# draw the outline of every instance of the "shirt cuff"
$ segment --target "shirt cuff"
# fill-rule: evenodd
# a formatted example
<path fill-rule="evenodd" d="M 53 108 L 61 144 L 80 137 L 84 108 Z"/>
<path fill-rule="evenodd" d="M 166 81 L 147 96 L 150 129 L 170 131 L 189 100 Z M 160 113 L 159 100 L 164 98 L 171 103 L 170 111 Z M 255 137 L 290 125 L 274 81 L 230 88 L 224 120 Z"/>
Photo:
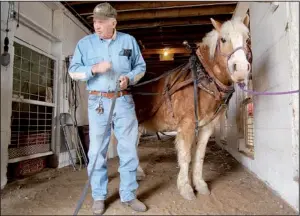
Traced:
<path fill-rule="evenodd" d="M 94 76 L 92 72 L 92 67 L 94 66 L 88 66 L 87 69 L 86 73 L 87 79 L 88 80 L 93 77 L 94 77 Z"/>

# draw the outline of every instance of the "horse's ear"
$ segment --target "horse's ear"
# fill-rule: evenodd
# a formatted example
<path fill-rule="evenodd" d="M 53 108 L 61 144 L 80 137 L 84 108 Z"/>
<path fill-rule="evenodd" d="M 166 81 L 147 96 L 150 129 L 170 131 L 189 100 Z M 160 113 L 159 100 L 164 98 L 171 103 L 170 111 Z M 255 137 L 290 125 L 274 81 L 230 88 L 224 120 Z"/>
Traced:
<path fill-rule="evenodd" d="M 246 14 L 246 16 L 244 18 L 243 22 L 245 26 L 249 28 L 250 18 L 248 14 Z"/>
<path fill-rule="evenodd" d="M 212 24 L 217 31 L 220 32 L 222 24 L 221 23 L 217 21 L 212 18 L 210 18 L 210 19 L 212 23 Z"/>

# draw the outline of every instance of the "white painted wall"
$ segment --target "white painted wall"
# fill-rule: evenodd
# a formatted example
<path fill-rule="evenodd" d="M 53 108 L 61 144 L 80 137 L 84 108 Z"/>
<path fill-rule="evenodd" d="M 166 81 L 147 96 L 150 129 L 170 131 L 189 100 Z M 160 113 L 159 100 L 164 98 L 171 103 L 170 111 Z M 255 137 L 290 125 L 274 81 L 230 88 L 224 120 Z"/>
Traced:
<path fill-rule="evenodd" d="M 11 101 L 7 98 L 12 95 L 12 73 L 13 58 L 11 58 L 11 64 L 6 67 L 1 65 L 1 189 L 6 185 L 7 181 L 6 173 L 7 173 L 8 149 L 8 145 L 10 138 L 10 118 L 9 118 L 11 110 Z M 3 52 L 4 46 L 4 39 L 6 35 L 5 28 L 6 30 L 6 22 L 8 15 L 8 10 L 9 4 L 6 2 L 1 2 L 1 53 Z M 12 57 L 13 51 L 12 41 L 11 39 L 13 36 L 11 31 L 9 31 L 8 36 L 10 42 L 9 45 L 9 52 Z M 13 31 L 14 27 L 10 21 L 7 28 Z"/>
<path fill-rule="evenodd" d="M 231 154 L 247 168 L 254 173 L 294 208 L 299 212 L 299 183 L 293 179 L 299 175 L 299 98 L 299 94 L 276 96 L 260 96 L 254 97 L 254 139 L 255 151 L 254 160 L 251 159 L 238 152 L 237 111 L 242 95 L 241 90 L 237 90 L 235 95 L 230 102 L 230 107 L 228 113 L 228 122 L 227 135 L 217 130 L 218 140 L 222 135 L 226 136 L 227 144 L 225 147 Z M 250 16 L 251 40 L 253 55 L 253 88 L 257 91 L 282 91 L 295 90 L 299 89 L 299 2 L 278 2 L 278 8 L 274 11 L 271 9 L 276 8 L 271 2 L 249 2 Z"/>
<path fill-rule="evenodd" d="M 20 2 L 20 27 L 16 28 L 17 23 L 15 19 L 9 19 L 9 26 L 10 30 L 9 35 L 10 45 L 9 52 L 11 56 L 11 64 L 7 67 L 1 66 L 1 189 L 5 186 L 7 182 L 6 176 L 8 159 L 8 153 L 7 149 L 10 138 L 10 122 L 11 110 L 13 62 L 14 51 L 12 45 L 15 38 L 21 39 L 27 43 L 34 46 L 43 52 L 57 59 L 57 73 L 59 81 L 58 84 L 58 113 L 63 112 L 69 112 L 69 108 L 67 102 L 63 97 L 63 84 L 62 79 L 64 71 L 64 60 L 66 56 L 73 54 L 76 45 L 79 39 L 90 33 L 88 29 L 83 26 L 77 19 L 58 2 Z M 77 112 L 77 117 L 78 125 L 84 125 L 88 124 L 87 115 L 87 97 L 85 89 L 85 83 L 80 82 L 80 106 Z M 1 39 L 4 40 L 8 6 L 8 2 L 1 2 Z M 56 130 L 56 142 L 55 153 L 59 154 L 60 142 L 59 130 Z M 55 129 L 59 129 L 59 121 L 56 115 L 55 119 L 58 124 Z M 3 43 L 1 40 L 1 53 L 3 50 Z M 61 153 L 59 157 L 63 158 L 65 156 Z M 15 2 L 15 11 L 18 8 Z M 60 160 L 63 164 L 66 161 Z"/>

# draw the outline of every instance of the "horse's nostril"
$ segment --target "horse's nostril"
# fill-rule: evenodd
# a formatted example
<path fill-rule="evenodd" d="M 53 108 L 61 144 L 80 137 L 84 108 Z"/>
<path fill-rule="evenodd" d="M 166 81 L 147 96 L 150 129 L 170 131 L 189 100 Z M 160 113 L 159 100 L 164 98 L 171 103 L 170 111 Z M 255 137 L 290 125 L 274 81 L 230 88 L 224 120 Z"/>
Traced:
<path fill-rule="evenodd" d="M 248 63 L 248 65 L 247 70 L 250 71 L 250 63 Z"/>
<path fill-rule="evenodd" d="M 235 72 L 237 69 L 237 64 L 233 64 L 233 68 Z"/>

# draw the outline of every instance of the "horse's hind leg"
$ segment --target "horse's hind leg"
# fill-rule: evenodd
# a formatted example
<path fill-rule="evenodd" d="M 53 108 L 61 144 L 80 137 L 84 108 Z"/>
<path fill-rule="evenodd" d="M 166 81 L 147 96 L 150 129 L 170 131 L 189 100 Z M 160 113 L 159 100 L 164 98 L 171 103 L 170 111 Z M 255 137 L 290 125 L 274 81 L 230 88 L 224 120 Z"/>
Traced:
<path fill-rule="evenodd" d="M 191 186 L 191 182 L 189 176 L 189 167 L 191 160 L 191 148 L 193 144 L 194 140 L 194 131 L 193 129 L 194 127 L 191 121 L 187 120 L 184 124 L 179 126 L 178 131 L 178 133 L 176 137 L 176 144 L 178 155 L 178 162 L 180 169 L 177 180 L 177 186 L 180 193 L 185 199 L 190 200 L 194 199 L 195 195 L 192 187 Z"/>
<path fill-rule="evenodd" d="M 193 164 L 193 184 L 198 192 L 201 194 L 209 194 L 210 192 L 207 186 L 207 184 L 203 179 L 203 164 L 205 156 L 206 148 L 209 139 L 213 132 L 213 125 L 211 124 L 212 125 L 208 125 L 200 130 L 199 133 L 198 140 L 196 148 L 196 151 L 194 155 Z"/>

